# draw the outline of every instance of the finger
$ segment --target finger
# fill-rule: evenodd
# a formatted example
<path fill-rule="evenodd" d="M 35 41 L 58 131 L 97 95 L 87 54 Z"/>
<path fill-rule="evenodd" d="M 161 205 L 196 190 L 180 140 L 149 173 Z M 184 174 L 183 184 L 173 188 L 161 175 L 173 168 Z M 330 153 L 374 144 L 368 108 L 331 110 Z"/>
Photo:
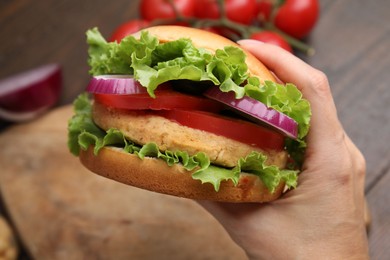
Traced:
<path fill-rule="evenodd" d="M 311 89 L 308 85 L 317 84 L 313 81 L 321 81 L 324 79 L 315 79 L 312 77 L 323 77 L 322 73 L 309 65 L 297 57 L 277 46 L 260 42 L 255 40 L 240 40 L 238 42 L 242 47 L 250 52 L 255 56 L 270 70 L 280 79 L 284 82 L 290 82 L 296 85 L 306 95 L 311 96 Z"/>
<path fill-rule="evenodd" d="M 279 47 L 269 44 L 263 43 L 253 40 L 242 40 L 238 42 L 242 47 L 250 52 L 256 57 L 280 79 L 284 82 L 289 82 L 295 84 L 302 92 L 305 98 L 309 100 L 312 110 L 312 115 L 310 135 L 310 139 L 322 140 L 332 136 L 336 132 L 342 136 L 343 132 L 337 117 L 337 113 L 326 76 L 321 72 L 307 64 L 297 57 Z"/>

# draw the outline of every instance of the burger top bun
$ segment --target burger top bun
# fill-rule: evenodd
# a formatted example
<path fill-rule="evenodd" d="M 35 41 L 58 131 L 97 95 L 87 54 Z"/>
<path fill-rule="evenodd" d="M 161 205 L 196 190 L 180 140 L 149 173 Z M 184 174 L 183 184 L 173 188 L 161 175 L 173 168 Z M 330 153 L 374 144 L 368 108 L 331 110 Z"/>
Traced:
<path fill-rule="evenodd" d="M 233 46 L 241 48 L 238 44 L 224 37 L 214 33 L 207 31 L 199 29 L 189 27 L 177 26 L 173 26 L 168 25 L 164 26 L 157 26 L 151 27 L 144 29 L 152 34 L 158 38 L 161 43 L 168 42 L 182 38 L 190 38 L 196 48 L 203 48 L 208 50 L 214 53 L 218 49 L 222 49 L 226 46 Z M 256 57 L 246 50 L 242 49 L 246 55 L 246 62 L 250 75 L 259 77 L 263 81 L 268 80 L 275 81 L 275 78 L 265 66 L 264 64 L 259 61 Z M 136 37 L 140 35 L 140 31 L 133 35 Z"/>

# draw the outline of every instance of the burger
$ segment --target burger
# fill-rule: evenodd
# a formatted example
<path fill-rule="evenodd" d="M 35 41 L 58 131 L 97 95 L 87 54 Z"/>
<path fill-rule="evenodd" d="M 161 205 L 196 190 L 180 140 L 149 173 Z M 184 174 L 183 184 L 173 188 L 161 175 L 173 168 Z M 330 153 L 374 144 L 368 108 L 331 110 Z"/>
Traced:
<path fill-rule="evenodd" d="M 74 102 L 75 115 L 68 122 L 68 145 L 71 152 L 80 158 L 81 163 L 88 169 L 97 174 L 128 185 L 156 192 L 185 198 L 226 202 L 267 202 L 277 199 L 287 190 L 296 187 L 311 115 L 309 102 L 303 98 L 301 92 L 291 83 L 281 84 L 261 62 L 234 42 L 216 34 L 195 28 L 175 26 L 157 26 L 144 29 L 117 42 L 107 42 L 96 27 L 87 31 L 87 38 L 91 79 L 86 90 Z"/>

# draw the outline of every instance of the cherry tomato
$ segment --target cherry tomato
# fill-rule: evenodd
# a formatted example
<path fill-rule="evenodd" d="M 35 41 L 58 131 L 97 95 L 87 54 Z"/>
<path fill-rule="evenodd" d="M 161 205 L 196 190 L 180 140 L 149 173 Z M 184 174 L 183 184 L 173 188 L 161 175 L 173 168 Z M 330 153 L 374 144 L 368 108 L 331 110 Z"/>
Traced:
<path fill-rule="evenodd" d="M 272 0 L 261 0 L 257 2 L 256 11 L 257 17 L 261 23 L 262 22 L 269 21 L 273 6 Z"/>
<path fill-rule="evenodd" d="M 233 21 L 244 24 L 248 24 L 248 25 L 252 23 L 255 17 L 256 13 L 255 14 L 256 8 L 256 0 L 225 0 L 225 8 L 227 17 Z M 196 0 L 195 16 L 199 18 L 203 18 L 216 19 L 220 17 L 220 13 L 218 5 L 218 0 Z"/>
<path fill-rule="evenodd" d="M 120 42 L 123 38 L 136 32 L 144 28 L 148 27 L 149 24 L 150 23 L 144 20 L 132 20 L 122 24 L 114 30 L 114 31 L 110 39 L 110 41 L 115 41 Z"/>
<path fill-rule="evenodd" d="M 317 0 L 287 0 L 285 4 L 281 6 L 276 15 L 275 20 L 275 25 L 280 29 L 294 37 L 300 39 L 304 37 L 311 31 L 315 24 L 318 18 L 319 14 L 319 5 Z"/>
<path fill-rule="evenodd" d="M 271 31 L 263 31 L 259 32 L 252 34 L 250 38 L 253 39 L 261 41 L 267 43 L 273 44 L 278 46 L 290 52 L 292 52 L 292 48 L 290 45 L 283 37 L 276 33 Z"/>
<path fill-rule="evenodd" d="M 169 110 L 159 111 L 157 114 L 165 117 L 185 126 L 205 131 L 229 138 L 234 140 L 267 150 L 282 150 L 284 146 L 284 135 L 250 122 L 238 119 L 222 116 L 204 111 L 182 110 L 174 109 L 176 110 Z"/>
<path fill-rule="evenodd" d="M 311 32 L 318 19 L 319 13 L 319 5 L 318 0 L 286 0 L 281 6 L 277 7 L 272 22 L 280 29 L 290 35 L 296 38 L 301 39 Z M 260 19 L 264 18 L 268 20 L 272 19 L 270 13 L 273 8 L 272 1 L 268 0 L 262 0 L 258 3 L 257 8 L 258 12 L 257 15 Z"/>
<path fill-rule="evenodd" d="M 147 93 L 127 95 L 111 94 L 94 94 L 95 101 L 104 104 L 104 105 L 122 109 L 139 110 L 152 109 L 150 110 L 181 109 L 185 109 L 204 110 L 214 112 L 222 111 L 223 105 L 213 100 L 204 97 L 185 94 L 176 91 L 168 90 L 163 90 L 159 91 L 155 91 L 156 98 L 152 98 Z"/>
<path fill-rule="evenodd" d="M 140 0 L 140 11 L 141 17 L 149 21 L 158 19 L 175 18 L 176 16 L 175 12 L 171 5 L 169 0 Z M 173 0 L 173 4 L 174 3 L 177 10 L 182 16 L 186 17 L 190 17 L 194 16 L 196 0 Z"/>

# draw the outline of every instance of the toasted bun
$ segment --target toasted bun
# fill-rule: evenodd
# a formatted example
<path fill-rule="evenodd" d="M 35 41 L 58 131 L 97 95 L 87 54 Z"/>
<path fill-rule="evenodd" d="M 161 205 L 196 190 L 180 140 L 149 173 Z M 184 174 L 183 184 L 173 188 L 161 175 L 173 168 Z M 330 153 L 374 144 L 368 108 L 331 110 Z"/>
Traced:
<path fill-rule="evenodd" d="M 190 38 L 192 41 L 195 47 L 200 48 L 206 49 L 214 53 L 218 49 L 222 49 L 226 46 L 233 46 L 241 48 L 238 44 L 224 37 L 214 33 L 204 30 L 194 28 L 179 26 L 168 26 L 159 26 L 151 27 L 144 29 L 152 34 L 158 38 L 161 43 L 168 42 L 182 38 Z M 249 52 L 243 49 L 246 55 L 246 62 L 250 75 L 259 77 L 263 81 L 268 80 L 275 81 L 275 77 L 270 72 L 263 63 L 262 63 L 254 56 Z M 133 35 L 135 36 L 139 36 L 140 32 Z"/>
<path fill-rule="evenodd" d="M 281 195 L 285 183 L 281 183 L 277 188 L 274 193 L 270 193 L 258 177 L 248 174 L 242 174 L 237 187 L 230 181 L 221 183 L 220 190 L 216 192 L 211 184 L 202 184 L 200 181 L 192 179 L 191 172 L 187 171 L 180 165 L 168 166 L 164 161 L 154 158 L 145 158 L 142 160 L 135 155 L 125 153 L 121 149 L 106 147 L 99 151 L 98 155 L 94 155 L 92 147 L 86 151 L 81 151 L 80 155 L 80 159 L 84 166 L 95 173 L 122 183 L 136 187 L 169 195 L 199 200 L 211 200 L 225 202 L 265 202 L 277 199 Z"/>
<path fill-rule="evenodd" d="M 123 183 L 129 185 L 156 192 L 187 198 L 201 200 L 211 200 L 225 202 L 267 202 L 277 199 L 282 194 L 285 184 L 281 183 L 272 194 L 257 176 L 243 173 L 240 178 L 238 185 L 235 186 L 231 181 L 226 181 L 221 183 L 220 189 L 217 193 L 210 183 L 203 184 L 198 180 L 193 179 L 190 172 L 186 170 L 180 165 L 168 166 L 164 161 L 154 158 L 144 158 L 142 161 L 138 156 L 127 153 L 118 148 L 106 147 L 101 149 L 97 156 L 93 152 L 93 146 L 86 151 L 80 151 L 80 160 L 88 169 L 100 175 Z M 166 42 L 181 38 L 191 38 L 195 46 L 199 48 L 204 48 L 214 52 L 218 49 L 222 49 L 229 45 L 238 47 L 240 46 L 221 36 L 205 31 L 186 27 L 174 26 L 159 26 L 146 29 L 152 34 L 156 36 L 162 42 Z M 251 54 L 245 51 L 247 56 L 246 63 L 248 64 L 250 75 L 259 77 L 262 80 L 276 81 L 267 68 Z M 281 161 L 276 156 L 281 156 L 274 153 L 269 161 Z M 285 165 L 285 159 L 282 164 Z"/>

